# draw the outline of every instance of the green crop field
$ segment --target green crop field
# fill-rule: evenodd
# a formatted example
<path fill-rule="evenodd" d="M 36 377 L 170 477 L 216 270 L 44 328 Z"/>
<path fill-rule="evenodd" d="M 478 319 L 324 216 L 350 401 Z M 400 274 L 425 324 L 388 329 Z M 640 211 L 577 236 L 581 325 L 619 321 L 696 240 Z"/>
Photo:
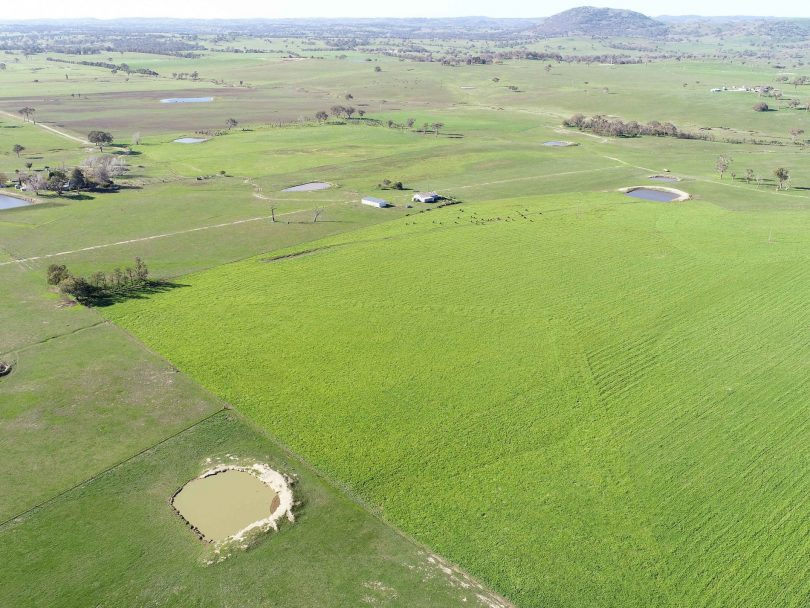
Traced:
<path fill-rule="evenodd" d="M 805 212 L 731 212 L 710 204 L 626 203 L 621 194 L 521 198 L 439 211 L 307 246 L 312 254 L 269 262 L 266 256 L 184 278 L 190 288 L 111 308 L 108 314 L 323 471 L 345 483 L 393 522 L 526 606 L 563 605 L 802 605 L 808 591 L 805 561 L 793 558 L 807 553 L 806 519 L 797 516 L 807 489 L 807 398 L 803 302 L 808 296 L 804 264 L 810 253 Z M 205 352 L 212 347 L 224 356 L 222 374 L 208 376 Z M 766 572 L 768 582 L 753 589 L 749 580 Z"/>
<path fill-rule="evenodd" d="M 207 29 L 148 33 L 137 27 L 125 41 L 106 29 L 40 33 L 0 25 L 0 196 L 24 197 L 35 204 L 0 211 L 0 359 L 13 367 L 0 381 L 0 606 L 280 606 L 681 607 L 808 606 L 810 589 L 807 305 L 810 289 L 810 111 L 810 51 L 799 38 L 780 42 L 742 24 L 722 33 L 705 22 L 654 42 L 626 36 L 499 37 L 503 26 L 421 23 L 399 36 L 372 22 L 255 35 Z M 294 479 L 295 521 L 221 554 L 195 536 L 169 506 L 173 493 L 215 463 L 262 461 Z M 84 276 L 130 266 L 137 256 L 147 263 L 153 282 L 87 307 L 45 282 L 50 263 Z M 639 122 L 671 122 L 691 137 L 618 137 L 562 126 L 575 113 Z M 89 166 L 102 155 L 124 164 L 113 185 L 60 193 L 32 178 Z M 669 204 L 640 201 L 617 191 L 670 174 L 691 200 Z M 449 207 L 412 202 L 414 191 L 435 191 L 451 199 Z M 115 141 L 102 151 L 85 141 L 91 130 L 109 131 Z M 208 96 L 207 104 L 161 104 L 161 98 Z M 331 186 L 313 193 L 282 190 L 315 180 Z M 719 91 L 723 86 L 772 86 L 766 93 Z M 387 210 L 361 205 L 368 194 L 390 200 Z M 791 177 L 781 190 L 773 171 L 782 166 Z M 338 104 L 356 109 L 351 117 L 331 111 Z M 174 143 L 180 136 L 208 139 L 197 144 Z M 753 111 L 765 99 L 772 111 Z"/>

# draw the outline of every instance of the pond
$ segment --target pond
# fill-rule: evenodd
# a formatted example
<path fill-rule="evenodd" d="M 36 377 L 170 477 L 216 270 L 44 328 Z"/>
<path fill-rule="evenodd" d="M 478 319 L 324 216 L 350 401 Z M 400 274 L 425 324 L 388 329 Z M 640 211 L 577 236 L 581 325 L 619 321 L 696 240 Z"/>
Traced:
<path fill-rule="evenodd" d="M 161 99 L 160 103 L 168 104 L 191 103 L 201 103 L 212 102 L 214 98 L 212 97 L 188 97 L 184 98 L 171 98 Z"/>
<path fill-rule="evenodd" d="M 204 142 L 209 140 L 203 138 L 184 137 L 174 140 L 174 143 L 189 144 L 195 144 Z"/>
<path fill-rule="evenodd" d="M 220 542 L 236 535 L 253 524 L 271 516 L 279 506 L 279 496 L 275 491 L 256 476 L 245 471 L 234 469 L 230 469 L 204 477 L 195 479 L 186 484 L 172 501 L 174 507 L 206 540 Z"/>
<path fill-rule="evenodd" d="M 282 192 L 303 192 L 316 191 L 328 189 L 332 187 L 331 183 L 319 182 L 309 182 L 284 189 Z"/>
<path fill-rule="evenodd" d="M 657 202 L 671 202 L 679 198 L 680 195 L 673 192 L 669 192 L 645 188 L 637 188 L 625 193 L 627 196 Z"/>
<path fill-rule="evenodd" d="M 23 199 L 0 194 L 0 210 L 12 209 L 26 206 L 31 205 L 31 202 Z"/>

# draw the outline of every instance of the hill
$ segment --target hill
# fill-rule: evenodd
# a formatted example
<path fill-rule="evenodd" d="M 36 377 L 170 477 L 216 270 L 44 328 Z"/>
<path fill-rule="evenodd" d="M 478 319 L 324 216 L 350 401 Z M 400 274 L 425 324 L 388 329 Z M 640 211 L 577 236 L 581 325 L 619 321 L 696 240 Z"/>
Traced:
<path fill-rule="evenodd" d="M 535 32 L 547 37 L 553 37 L 574 35 L 595 36 L 611 36 L 654 37 L 665 34 L 667 29 L 664 24 L 645 15 L 634 11 L 608 8 L 601 8 L 584 6 L 575 8 L 553 15 L 536 28 Z"/>

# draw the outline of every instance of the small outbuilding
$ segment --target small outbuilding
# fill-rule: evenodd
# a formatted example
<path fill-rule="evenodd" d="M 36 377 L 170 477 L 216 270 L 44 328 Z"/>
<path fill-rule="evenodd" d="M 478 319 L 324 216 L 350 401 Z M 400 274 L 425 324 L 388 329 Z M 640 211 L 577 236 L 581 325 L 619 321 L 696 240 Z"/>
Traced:
<path fill-rule="evenodd" d="M 389 202 L 383 199 L 368 196 L 362 198 L 361 203 L 364 205 L 370 206 L 378 208 L 385 208 L 391 206 Z"/>
<path fill-rule="evenodd" d="M 412 199 L 414 202 L 431 203 L 435 202 L 441 199 L 441 196 L 434 192 L 418 192 L 413 195 Z"/>

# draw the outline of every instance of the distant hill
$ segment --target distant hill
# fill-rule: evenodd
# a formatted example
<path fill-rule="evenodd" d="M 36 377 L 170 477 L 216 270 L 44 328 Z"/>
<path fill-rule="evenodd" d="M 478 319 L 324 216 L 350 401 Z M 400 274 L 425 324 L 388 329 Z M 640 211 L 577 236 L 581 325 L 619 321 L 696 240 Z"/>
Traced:
<path fill-rule="evenodd" d="M 589 7 L 585 6 L 571 9 L 551 16 L 535 29 L 536 33 L 549 37 L 576 35 L 593 36 L 608 36 L 655 37 L 665 34 L 667 30 L 666 25 L 643 14 L 629 10 Z"/>

